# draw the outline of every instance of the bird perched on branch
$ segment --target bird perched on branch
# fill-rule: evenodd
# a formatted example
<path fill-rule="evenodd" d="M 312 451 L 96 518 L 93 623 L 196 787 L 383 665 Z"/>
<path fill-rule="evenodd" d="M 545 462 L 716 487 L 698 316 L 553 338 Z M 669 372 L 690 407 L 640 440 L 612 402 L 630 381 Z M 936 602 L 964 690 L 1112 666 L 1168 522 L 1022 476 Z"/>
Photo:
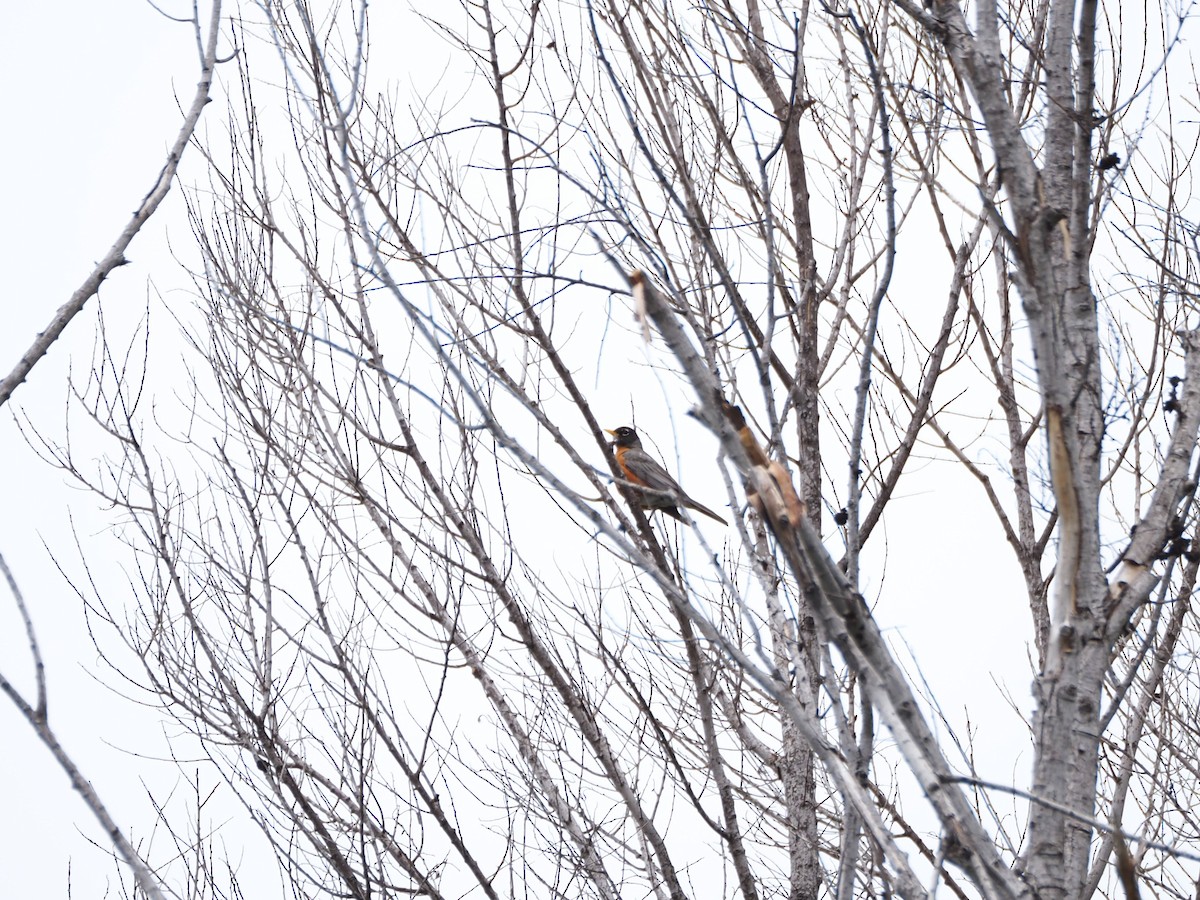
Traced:
<path fill-rule="evenodd" d="M 643 449 L 638 434 L 632 427 L 623 426 L 614 430 L 605 430 L 613 437 L 612 446 L 615 458 L 624 477 L 629 484 L 639 507 L 649 512 L 660 510 L 674 518 L 682 520 L 679 510 L 680 506 L 699 512 L 726 525 L 725 519 L 688 496 L 666 470 Z"/>

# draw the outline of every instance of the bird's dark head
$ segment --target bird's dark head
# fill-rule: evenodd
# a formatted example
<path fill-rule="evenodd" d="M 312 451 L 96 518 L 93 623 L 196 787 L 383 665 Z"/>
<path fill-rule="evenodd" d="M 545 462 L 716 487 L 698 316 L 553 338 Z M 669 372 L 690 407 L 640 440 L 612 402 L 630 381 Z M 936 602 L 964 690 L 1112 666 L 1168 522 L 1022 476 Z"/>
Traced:
<path fill-rule="evenodd" d="M 607 433 L 613 436 L 613 445 L 619 447 L 635 447 L 640 446 L 640 440 L 636 431 L 631 427 L 625 425 L 614 430 L 606 429 Z"/>

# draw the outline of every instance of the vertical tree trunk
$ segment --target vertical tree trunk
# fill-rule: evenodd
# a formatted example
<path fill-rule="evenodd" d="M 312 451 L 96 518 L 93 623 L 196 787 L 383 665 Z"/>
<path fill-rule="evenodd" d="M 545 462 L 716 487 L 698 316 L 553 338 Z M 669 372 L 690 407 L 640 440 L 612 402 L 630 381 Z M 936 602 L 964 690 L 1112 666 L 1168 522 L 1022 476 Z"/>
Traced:
<path fill-rule="evenodd" d="M 1052 486 L 1058 511 L 1057 562 L 1050 592 L 1043 668 L 1036 687 L 1033 789 L 1024 871 L 1032 893 L 1042 898 L 1068 898 L 1086 881 L 1092 828 L 1063 810 L 1088 820 L 1094 812 L 1100 731 L 1100 691 L 1111 653 L 1103 624 L 1109 597 L 1100 556 L 1099 505 L 1101 448 L 1104 431 L 1097 309 L 1090 282 L 1092 75 L 1095 5 L 1088 0 L 1079 8 L 1073 0 L 1049 0 L 1045 45 L 1041 56 L 1047 100 L 1043 165 L 1040 169 L 1007 101 L 994 3 L 979 6 L 974 37 L 956 7 L 939 3 L 936 10 L 945 43 L 981 107 L 1001 172 L 1011 221 L 1010 244 L 1014 273 L 1030 327 L 1045 418 Z"/>

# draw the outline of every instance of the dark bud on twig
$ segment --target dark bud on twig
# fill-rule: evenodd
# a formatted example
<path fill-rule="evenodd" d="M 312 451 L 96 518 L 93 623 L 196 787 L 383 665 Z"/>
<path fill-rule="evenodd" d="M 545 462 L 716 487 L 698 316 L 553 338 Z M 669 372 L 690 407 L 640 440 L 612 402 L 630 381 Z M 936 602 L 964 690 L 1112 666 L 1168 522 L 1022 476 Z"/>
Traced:
<path fill-rule="evenodd" d="M 1178 376 L 1173 376 L 1169 379 L 1170 385 L 1170 394 L 1163 404 L 1163 408 L 1164 412 L 1173 413 L 1178 413 L 1182 410 L 1178 398 L 1178 388 L 1183 379 Z"/>

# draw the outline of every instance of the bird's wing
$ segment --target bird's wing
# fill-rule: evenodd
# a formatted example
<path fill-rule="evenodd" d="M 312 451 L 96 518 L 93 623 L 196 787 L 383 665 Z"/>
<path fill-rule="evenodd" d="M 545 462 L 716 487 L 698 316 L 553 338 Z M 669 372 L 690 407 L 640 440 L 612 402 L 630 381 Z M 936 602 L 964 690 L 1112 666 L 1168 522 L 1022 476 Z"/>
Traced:
<path fill-rule="evenodd" d="M 625 466 L 638 481 L 648 488 L 671 495 L 682 495 L 683 491 L 678 484 L 663 467 L 648 454 L 642 450 L 632 449 L 625 453 L 622 460 Z"/>
<path fill-rule="evenodd" d="M 650 490 L 661 493 L 696 511 L 708 516 L 724 524 L 728 523 L 720 515 L 689 497 L 667 471 L 647 453 L 639 449 L 632 449 L 625 452 L 621 461 L 634 478 Z M 666 507 L 663 511 L 677 518 L 681 518 L 676 511 Z"/>

